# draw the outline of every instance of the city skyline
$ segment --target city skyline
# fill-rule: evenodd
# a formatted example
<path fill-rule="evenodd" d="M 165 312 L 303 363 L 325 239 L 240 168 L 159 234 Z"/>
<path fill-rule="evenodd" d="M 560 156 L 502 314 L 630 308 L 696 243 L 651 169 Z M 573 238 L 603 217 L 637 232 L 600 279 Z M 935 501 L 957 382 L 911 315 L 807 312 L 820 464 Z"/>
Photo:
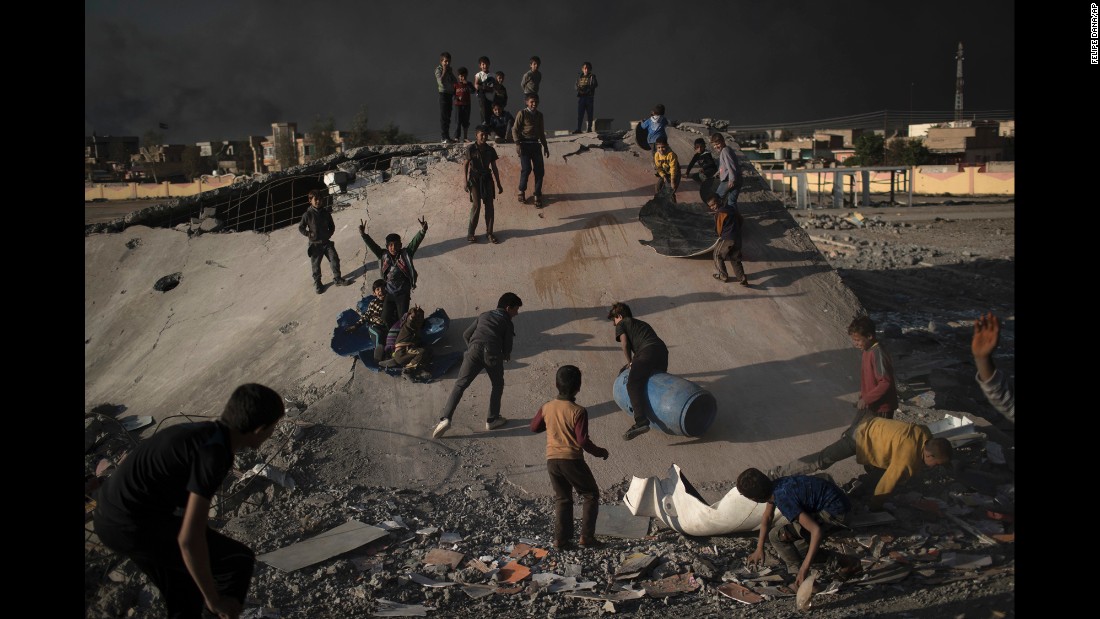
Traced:
<path fill-rule="evenodd" d="M 353 118 L 365 104 L 374 130 L 392 123 L 424 142 L 439 139 L 438 100 L 432 73 L 442 50 L 452 53 L 452 66 L 477 71 L 477 57 L 490 56 L 492 70 L 505 70 L 511 111 L 523 105 L 519 82 L 531 54 L 542 58 L 540 105 L 550 129 L 571 129 L 576 121 L 574 81 L 583 61 L 591 61 L 598 80 L 595 117 L 614 119 L 614 129 L 645 116 L 656 102 L 665 104 L 669 119 L 721 118 L 737 125 L 781 125 L 888 110 L 952 110 L 955 92 L 955 49 L 964 43 L 964 111 L 1014 109 L 1014 2 L 949 3 L 939 0 L 884 9 L 881 3 L 857 0 L 833 7 L 810 3 L 783 6 L 702 0 L 673 15 L 660 3 L 612 2 L 591 5 L 571 2 L 523 6 L 491 0 L 479 4 L 487 18 L 456 10 L 457 4 L 429 1 L 400 7 L 335 1 L 318 6 L 283 1 L 216 3 L 205 0 L 170 6 L 128 1 L 85 3 L 85 134 L 140 136 L 158 130 L 169 144 L 269 135 L 272 122 L 296 122 L 300 132 L 308 132 L 317 118 L 332 118 L 337 129 L 351 129 Z M 471 111 L 471 126 L 478 124 L 478 110 Z"/>

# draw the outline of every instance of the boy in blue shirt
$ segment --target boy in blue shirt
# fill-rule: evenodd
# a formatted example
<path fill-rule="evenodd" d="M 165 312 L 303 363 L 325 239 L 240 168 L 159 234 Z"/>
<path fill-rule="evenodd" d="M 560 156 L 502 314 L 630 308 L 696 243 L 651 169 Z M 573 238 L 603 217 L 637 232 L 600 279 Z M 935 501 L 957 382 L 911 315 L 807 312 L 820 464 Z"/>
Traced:
<path fill-rule="evenodd" d="M 845 527 L 851 507 L 849 499 L 835 483 L 821 478 L 802 475 L 779 478 L 773 481 L 757 468 L 747 468 L 736 479 L 736 487 L 741 495 L 757 503 L 765 503 L 756 550 L 745 560 L 748 565 L 762 565 L 764 561 L 764 539 L 768 538 L 776 552 L 786 564 L 788 571 L 797 571 L 795 587 L 800 586 L 807 576 L 811 563 L 826 563 L 826 571 L 837 570 L 837 575 L 845 579 L 862 571 L 859 560 L 820 547 L 828 532 L 839 527 Z M 772 530 L 771 526 L 776 507 L 790 523 Z"/>
<path fill-rule="evenodd" d="M 648 131 L 647 140 L 650 150 L 654 150 L 654 145 L 658 139 L 663 139 L 667 141 L 667 137 L 665 129 L 668 125 L 668 122 L 664 115 L 666 110 L 663 104 L 657 104 L 651 111 L 651 117 L 642 122 L 641 126 Z"/>

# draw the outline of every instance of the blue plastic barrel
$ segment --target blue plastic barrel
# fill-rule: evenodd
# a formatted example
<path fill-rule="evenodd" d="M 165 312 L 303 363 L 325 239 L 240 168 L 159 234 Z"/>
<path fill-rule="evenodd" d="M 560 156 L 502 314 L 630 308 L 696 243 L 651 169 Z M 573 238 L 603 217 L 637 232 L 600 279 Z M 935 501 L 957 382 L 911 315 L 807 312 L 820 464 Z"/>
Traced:
<path fill-rule="evenodd" d="M 695 383 L 668 373 L 658 373 L 650 377 L 647 384 L 647 391 L 654 416 L 649 420 L 667 433 L 684 436 L 700 436 L 711 426 L 716 416 L 717 408 L 716 400 L 710 392 Z M 613 397 L 619 407 L 630 415 L 634 414 L 627 389 L 627 381 L 629 370 L 624 370 L 614 382 Z"/>

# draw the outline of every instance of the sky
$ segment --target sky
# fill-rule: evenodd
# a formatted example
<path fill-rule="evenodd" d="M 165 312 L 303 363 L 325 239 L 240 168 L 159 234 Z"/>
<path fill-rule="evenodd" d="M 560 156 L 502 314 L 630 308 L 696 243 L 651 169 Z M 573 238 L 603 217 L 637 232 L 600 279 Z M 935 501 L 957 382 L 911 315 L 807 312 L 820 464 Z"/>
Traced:
<path fill-rule="evenodd" d="M 577 119 L 574 83 L 584 61 L 591 62 L 599 84 L 595 98 L 595 117 L 613 119 L 612 128 L 624 129 L 662 102 L 669 120 L 726 119 L 736 126 L 805 123 L 885 110 L 943 111 L 950 121 L 954 107 L 957 44 L 964 43 L 964 109 L 970 111 L 1015 110 L 1015 3 L 1001 0 L 931 0 L 908 2 L 873 0 L 763 2 L 695 0 L 690 2 L 486 0 L 471 2 L 408 0 L 402 2 L 246 0 L 168 2 L 85 0 L 85 134 L 139 136 L 156 129 L 173 145 L 271 134 L 272 122 L 296 122 L 300 132 L 308 132 L 318 119 L 333 118 L 337 129 L 349 130 L 355 116 L 365 105 L 372 129 L 391 123 L 427 142 L 440 139 L 438 100 L 433 73 L 442 50 L 452 53 L 452 67 L 467 66 L 472 80 L 480 56 L 489 56 L 492 71 L 503 70 L 512 113 L 521 107 L 520 80 L 532 55 L 541 56 L 540 108 L 549 129 L 573 129 Z M 470 127 L 479 124 L 475 108 Z"/>

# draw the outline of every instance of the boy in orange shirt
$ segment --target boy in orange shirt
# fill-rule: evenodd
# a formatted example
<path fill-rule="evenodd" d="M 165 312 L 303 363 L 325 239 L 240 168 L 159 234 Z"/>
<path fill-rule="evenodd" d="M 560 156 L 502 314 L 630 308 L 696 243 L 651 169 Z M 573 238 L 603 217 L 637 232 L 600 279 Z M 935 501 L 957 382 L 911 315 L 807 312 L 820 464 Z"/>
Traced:
<path fill-rule="evenodd" d="M 547 469 L 556 498 L 554 546 L 558 550 L 572 548 L 573 526 L 573 489 L 583 498 L 581 533 L 578 544 L 582 547 L 595 548 L 603 545 L 595 539 L 595 525 L 598 513 L 599 489 L 581 451 L 606 460 L 610 452 L 593 443 L 588 435 L 588 414 L 585 408 L 575 403 L 575 397 L 580 389 L 582 380 L 581 371 L 574 365 L 564 365 L 559 368 L 556 375 L 557 397 L 543 405 L 530 423 L 531 432 L 547 432 Z"/>

